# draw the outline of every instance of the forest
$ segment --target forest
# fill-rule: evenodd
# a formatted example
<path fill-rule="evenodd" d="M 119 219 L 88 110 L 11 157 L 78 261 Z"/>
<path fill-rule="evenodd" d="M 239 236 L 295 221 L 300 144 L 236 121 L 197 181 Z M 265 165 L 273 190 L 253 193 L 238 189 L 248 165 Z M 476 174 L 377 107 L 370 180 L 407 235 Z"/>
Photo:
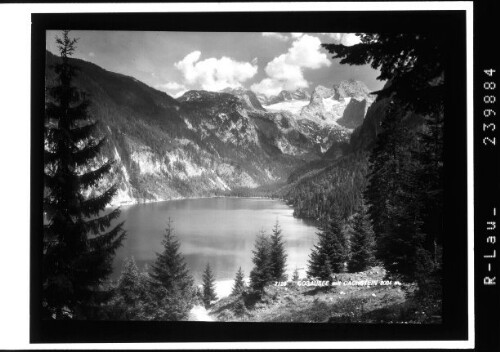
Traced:
<path fill-rule="evenodd" d="M 378 101 L 389 101 L 382 114 L 373 146 L 357 150 L 352 148 L 338 159 L 325 162 L 326 166 L 296 175 L 278 190 L 265 187 L 254 192 L 284 199 L 293 206 L 295 216 L 316 220 L 320 230 L 309 256 L 306 279 L 330 281 L 345 275 L 369 272 L 384 273 L 380 279 L 403 283 L 402 291 L 411 308 L 400 306 L 395 322 L 429 322 L 441 313 L 441 282 L 443 222 L 443 109 L 444 71 L 440 43 L 431 36 L 419 34 L 360 34 L 361 43 L 348 47 L 338 44 L 323 44 L 324 48 L 342 63 L 351 65 L 370 64 L 381 71 L 379 79 L 388 82 L 382 90 L 375 92 Z M 78 70 L 68 62 L 78 42 L 66 31 L 57 40 L 62 60 L 54 66 L 59 83 L 48 90 L 45 115 L 44 176 L 44 210 L 48 219 L 43 228 L 42 292 L 41 310 L 45 319 L 170 320 L 186 320 L 194 305 L 201 305 L 217 313 L 220 320 L 249 316 L 256 306 L 277 298 L 283 291 L 276 291 L 275 282 L 286 281 L 289 286 L 298 281 L 297 274 L 289 280 L 285 275 L 287 257 L 283 234 L 277 221 L 269 236 L 264 231 L 257 235 L 252 255 L 253 267 L 246 280 L 241 268 L 236 274 L 230 299 L 217 301 L 214 287 L 217 274 L 207 262 L 200 287 L 196 286 L 184 260 L 171 223 L 166 227 L 162 250 L 151 267 L 139 269 L 132 257 L 127 261 L 118 280 L 114 283 L 109 280 L 114 254 L 126 236 L 122 223 L 115 224 L 121 209 L 103 212 L 117 191 L 117 185 L 113 185 L 100 194 L 83 197 L 82 191 L 94 188 L 112 168 L 113 159 L 97 166 L 93 161 L 106 143 L 106 137 L 96 138 L 97 122 L 88 114 L 89 98 L 71 84 Z M 323 317 L 329 322 L 363 321 L 386 322 L 389 312 L 368 317 L 365 311 L 354 316 L 356 296 L 342 316 Z M 242 189 L 239 195 L 248 196 L 250 191 Z M 324 290 L 316 290 L 311 294 L 324 294 Z M 224 311 L 220 302 L 228 303 Z"/>

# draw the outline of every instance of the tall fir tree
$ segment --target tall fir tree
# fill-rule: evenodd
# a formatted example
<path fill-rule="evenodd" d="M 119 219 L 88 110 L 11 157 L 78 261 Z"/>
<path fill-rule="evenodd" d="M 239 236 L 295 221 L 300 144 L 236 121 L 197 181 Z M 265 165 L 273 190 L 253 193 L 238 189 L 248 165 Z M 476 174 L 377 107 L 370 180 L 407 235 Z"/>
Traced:
<path fill-rule="evenodd" d="M 83 192 L 89 189 L 95 189 L 103 178 L 111 171 L 113 162 L 109 161 L 95 167 L 101 149 L 107 140 L 96 137 L 98 123 L 90 118 L 88 110 L 90 103 L 85 94 L 72 85 L 78 69 L 69 61 L 76 48 L 77 39 L 71 39 L 68 31 L 63 31 L 62 37 L 55 38 L 62 60 L 53 67 L 59 81 L 58 85 L 49 88 L 45 110 L 44 137 L 44 201 L 43 206 L 46 217 L 43 236 L 42 310 L 44 317 L 59 319 L 70 318 L 85 319 L 97 317 L 100 304 L 110 296 L 101 286 L 112 271 L 112 260 L 115 252 L 126 236 L 121 223 L 111 226 L 113 220 L 119 217 L 120 211 L 117 207 L 103 215 L 104 208 L 109 205 L 117 190 L 116 184 L 92 197 L 84 197 Z"/>
<path fill-rule="evenodd" d="M 244 274 L 240 266 L 235 277 L 234 284 L 232 290 L 231 295 L 236 296 L 242 293 L 245 289 Z"/>
<path fill-rule="evenodd" d="M 365 191 L 365 196 L 369 205 L 369 212 L 376 235 L 377 251 L 377 257 L 383 262 L 385 267 L 390 273 L 398 275 L 402 280 L 413 281 L 420 275 L 417 269 L 417 264 L 423 260 L 425 236 L 422 230 L 422 214 L 423 208 L 421 187 L 418 183 L 418 175 L 421 168 L 413 150 L 420 148 L 416 132 L 408 129 L 406 121 L 410 116 L 394 105 L 389 108 L 385 119 L 382 123 L 382 130 L 370 158 L 369 183 Z M 430 267 L 424 271 L 431 271 Z"/>
<path fill-rule="evenodd" d="M 422 206 L 422 231 L 427 234 L 424 244 L 424 248 L 430 252 L 434 263 L 434 267 L 438 269 L 441 267 L 441 253 L 443 229 L 443 208 L 444 204 L 443 195 L 443 130 L 444 119 L 442 110 L 432 116 L 425 117 L 425 124 L 419 136 L 421 142 L 419 148 L 415 148 L 414 153 L 420 163 L 421 167 L 416 175 L 418 184 L 420 199 Z"/>
<path fill-rule="evenodd" d="M 257 237 L 254 250 L 252 251 L 253 255 L 252 259 L 254 266 L 250 273 L 250 286 L 254 291 L 258 293 L 262 293 L 265 287 L 271 280 L 270 262 L 269 247 L 269 240 L 264 231 L 262 230 Z"/>
<path fill-rule="evenodd" d="M 285 244 L 283 240 L 282 232 L 277 219 L 274 228 L 273 226 L 272 233 L 270 236 L 270 247 L 269 251 L 270 261 L 271 280 L 277 281 L 286 280 L 286 261 L 287 255 L 285 252 Z"/>
<path fill-rule="evenodd" d="M 374 264 L 375 241 L 372 226 L 367 211 L 366 207 L 363 203 L 358 209 L 358 212 L 354 215 L 353 222 L 352 231 L 350 239 L 351 244 L 350 249 L 351 256 L 350 257 L 348 267 L 350 272 L 359 272 L 367 269 Z"/>
<path fill-rule="evenodd" d="M 179 250 L 180 244 L 175 237 L 171 219 L 169 219 L 165 232 L 165 236 L 162 242 L 163 248 L 163 252 L 157 254 L 156 260 L 152 266 L 150 276 L 152 278 L 150 288 L 155 300 L 150 310 L 152 319 L 155 320 L 182 320 L 186 318 L 193 305 L 195 291 L 193 285 L 194 281 L 190 274 L 185 261 Z"/>
<path fill-rule="evenodd" d="M 345 264 L 348 260 L 348 246 L 347 239 L 342 227 L 342 222 L 337 208 L 333 207 L 328 224 L 324 228 L 318 235 L 319 239 L 317 244 L 314 246 L 310 256 L 307 275 L 312 278 L 316 278 L 322 280 L 329 280 L 334 273 L 344 272 Z"/>
<path fill-rule="evenodd" d="M 123 269 L 115 289 L 114 290 L 114 294 L 107 306 L 110 316 L 111 320 L 143 320 L 145 306 L 149 298 L 148 293 L 148 287 L 149 281 L 145 273 L 141 273 L 138 268 L 133 257 L 125 262 Z"/>
<path fill-rule="evenodd" d="M 327 237 L 325 232 L 320 232 L 316 234 L 319 238 L 317 245 L 315 244 L 309 256 L 308 268 L 306 273 L 308 278 L 315 278 L 321 280 L 330 280 L 333 274 L 333 271 L 325 251 L 323 247 L 327 241 Z"/>
<path fill-rule="evenodd" d="M 217 296 L 215 290 L 215 278 L 210 266 L 208 262 L 207 264 L 202 278 L 203 284 L 203 302 L 206 308 L 210 307 L 211 302 L 217 300 Z"/>
<path fill-rule="evenodd" d="M 369 184 L 365 193 L 377 241 L 377 252 L 389 273 L 397 275 L 408 281 L 423 282 L 440 267 L 440 241 L 442 234 L 443 213 L 442 150 L 443 146 L 444 66 L 442 44 L 443 38 L 426 33 L 388 34 L 360 34 L 361 42 L 351 47 L 326 43 L 324 47 L 332 53 L 334 58 L 340 58 L 342 63 L 359 65 L 370 64 L 381 71 L 379 79 L 388 81 L 383 90 L 376 92 L 377 99 L 388 98 L 391 103 L 382 124 L 382 132 L 379 136 L 370 158 Z M 413 114 L 420 114 L 420 121 L 414 118 Z"/>

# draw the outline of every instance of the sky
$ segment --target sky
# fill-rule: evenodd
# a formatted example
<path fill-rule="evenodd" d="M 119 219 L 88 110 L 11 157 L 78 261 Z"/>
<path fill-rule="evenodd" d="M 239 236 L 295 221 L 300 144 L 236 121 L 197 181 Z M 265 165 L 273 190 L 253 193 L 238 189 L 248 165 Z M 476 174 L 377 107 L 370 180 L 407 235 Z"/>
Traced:
<path fill-rule="evenodd" d="M 186 90 L 197 89 L 219 91 L 227 87 L 234 88 L 242 87 L 267 96 L 277 95 L 281 90 L 307 89 L 310 93 L 318 85 L 329 87 L 343 80 L 353 79 L 362 81 L 373 91 L 383 88 L 383 83 L 375 78 L 380 74 L 368 65 L 360 66 L 341 65 L 338 59 L 331 59 L 331 55 L 321 47 L 321 43 L 340 43 L 350 46 L 360 41 L 354 33 L 278 33 L 236 32 L 162 32 L 140 31 L 72 31 L 69 36 L 78 38 L 77 47 L 73 56 L 94 63 L 107 70 L 131 76 L 155 88 L 175 97 L 182 95 Z M 55 54 L 59 54 L 55 38 L 61 35 L 61 31 L 47 31 L 46 49 Z"/>

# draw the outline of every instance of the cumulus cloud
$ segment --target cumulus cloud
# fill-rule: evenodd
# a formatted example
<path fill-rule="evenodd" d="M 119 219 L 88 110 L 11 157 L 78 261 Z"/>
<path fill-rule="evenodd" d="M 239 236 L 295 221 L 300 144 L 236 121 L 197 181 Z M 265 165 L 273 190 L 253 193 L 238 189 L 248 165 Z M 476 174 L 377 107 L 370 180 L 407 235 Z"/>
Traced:
<path fill-rule="evenodd" d="M 323 34 L 332 39 L 333 39 L 336 44 L 342 44 L 346 46 L 351 46 L 360 43 L 360 38 L 353 33 L 323 33 Z"/>
<path fill-rule="evenodd" d="M 286 41 L 289 39 L 287 35 L 284 35 L 280 33 L 274 32 L 264 32 L 263 31 L 262 36 L 277 39 L 282 41 Z"/>
<path fill-rule="evenodd" d="M 186 84 L 193 86 L 198 86 L 205 90 L 214 91 L 218 91 L 228 87 L 234 88 L 241 87 L 243 82 L 253 77 L 257 73 L 258 65 L 247 62 L 239 62 L 227 57 L 223 57 L 219 59 L 215 58 L 209 58 L 200 61 L 201 51 L 193 51 L 178 62 L 173 65 L 182 72 Z"/>
<path fill-rule="evenodd" d="M 268 77 L 263 79 L 261 82 L 252 85 L 251 89 L 259 93 L 267 95 L 273 95 L 277 94 L 282 90 L 293 90 L 299 88 L 306 88 L 310 85 L 304 77 L 304 69 L 317 69 L 322 67 L 332 65 L 325 52 L 320 52 L 321 46 L 321 42 L 317 37 L 305 34 L 297 36 L 287 52 L 275 58 L 266 65 L 265 71 Z"/>
<path fill-rule="evenodd" d="M 177 97 L 183 94 L 187 91 L 187 88 L 183 85 L 176 82 L 166 82 L 168 83 L 160 84 L 156 85 L 155 88 L 159 90 L 163 91 L 172 96 Z"/>

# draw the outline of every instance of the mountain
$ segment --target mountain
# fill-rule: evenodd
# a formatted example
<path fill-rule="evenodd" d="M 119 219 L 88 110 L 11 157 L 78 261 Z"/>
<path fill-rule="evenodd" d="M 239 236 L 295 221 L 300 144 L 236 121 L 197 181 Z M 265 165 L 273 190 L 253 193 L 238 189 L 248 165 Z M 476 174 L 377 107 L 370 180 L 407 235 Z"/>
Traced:
<path fill-rule="evenodd" d="M 350 80 L 348 81 L 343 81 L 330 88 L 322 86 L 317 86 L 313 92 L 309 104 L 302 109 L 300 113 L 301 118 L 308 119 L 320 124 L 339 125 L 351 129 L 355 128 L 361 124 L 368 108 L 374 100 L 368 88 L 364 83 L 359 81 Z M 359 103 L 364 104 L 361 110 Z"/>
<path fill-rule="evenodd" d="M 334 95 L 334 99 L 341 100 L 347 98 L 355 98 L 359 100 L 362 99 L 370 100 L 374 100 L 370 93 L 369 89 L 363 82 L 351 79 L 350 80 L 346 80 L 339 82 L 341 83 L 333 85 Z"/>
<path fill-rule="evenodd" d="M 310 96 L 305 90 L 287 91 L 282 91 L 279 95 L 265 99 L 261 97 L 257 97 L 260 101 L 266 110 L 275 112 L 280 111 L 286 111 L 296 116 L 296 120 L 307 120 L 316 124 L 321 128 L 335 126 L 338 130 L 343 128 L 351 130 L 360 125 L 366 113 L 368 108 L 374 100 L 367 86 L 362 81 L 347 80 L 328 88 L 320 85 L 315 88 Z"/>
<path fill-rule="evenodd" d="M 364 99 L 360 101 L 354 98 L 351 98 L 348 103 L 344 110 L 341 118 L 336 121 L 339 125 L 347 128 L 352 129 L 356 128 L 362 124 L 367 110 L 367 100 Z"/>
<path fill-rule="evenodd" d="M 315 88 L 313 92 L 308 105 L 304 106 L 300 112 L 300 118 L 310 120 L 322 125 L 334 125 L 336 120 L 340 118 L 345 107 L 346 103 L 344 100 L 342 102 L 334 98 L 335 90 L 320 85 Z"/>
<path fill-rule="evenodd" d="M 375 98 L 370 95 L 370 90 L 363 82 L 352 80 L 347 80 L 328 88 L 320 85 L 315 88 L 310 96 L 304 90 L 290 91 L 282 91 L 278 96 L 270 98 L 264 101 L 263 108 L 270 112 L 287 112 L 296 120 L 302 132 L 318 144 L 322 153 L 326 152 L 332 145 L 341 142 L 348 142 L 352 131 L 362 123 L 368 108 Z"/>
<path fill-rule="evenodd" d="M 227 93 L 234 95 L 239 98 L 245 105 L 246 109 L 252 109 L 264 111 L 266 110 L 262 106 L 260 101 L 256 94 L 250 90 L 247 90 L 243 88 L 227 88 L 221 91 Z"/>
<path fill-rule="evenodd" d="M 268 185 L 286 178 L 295 167 L 320 157 L 320 152 L 316 142 L 303 133 L 295 120 L 285 113 L 271 113 L 264 110 L 252 92 L 244 91 L 222 92 L 190 91 L 175 99 L 131 77 L 108 71 L 92 63 L 72 58 L 72 63 L 80 69 L 73 83 L 88 95 L 91 102 L 90 115 L 100 122 L 99 134 L 109 139 L 100 161 L 112 158 L 117 161 L 113 173 L 103 182 L 103 186 L 116 182 L 120 187 L 113 204 L 120 204 L 165 200 L 174 198 L 215 195 L 232 189 Z M 46 87 L 56 85 L 56 76 L 51 66 L 61 59 L 47 51 L 46 58 Z"/>
<path fill-rule="evenodd" d="M 310 98 L 310 94 L 305 90 L 300 88 L 293 91 L 282 90 L 278 95 L 268 98 L 266 102 L 265 100 L 265 105 L 271 105 L 287 101 L 298 100 L 307 100 Z"/>
<path fill-rule="evenodd" d="M 275 192 L 275 196 L 283 198 L 294 207 L 294 214 L 299 217 L 322 221 L 328 217 L 334 204 L 339 207 L 344 217 L 350 216 L 361 202 L 363 191 L 367 184 L 366 176 L 368 171 L 368 158 L 377 141 L 377 137 L 382 131 L 381 124 L 388 114 L 391 101 L 391 98 L 381 98 L 372 103 L 367 110 L 365 118 L 361 120 L 361 124 L 355 128 L 348 140 L 334 142 L 319 160 L 314 160 L 297 168 L 290 174 L 287 184 Z M 349 100 L 342 117 L 337 122 L 351 123 L 354 118 L 358 119 L 367 104 L 365 99 L 358 101 L 353 97 L 359 97 L 359 90 L 350 91 L 344 87 L 336 91 L 338 99 Z M 413 131 L 421 129 L 424 122 L 423 117 L 414 113 L 396 110 L 397 118 L 402 120 L 409 129 Z M 386 83 L 386 87 L 391 83 Z"/>

